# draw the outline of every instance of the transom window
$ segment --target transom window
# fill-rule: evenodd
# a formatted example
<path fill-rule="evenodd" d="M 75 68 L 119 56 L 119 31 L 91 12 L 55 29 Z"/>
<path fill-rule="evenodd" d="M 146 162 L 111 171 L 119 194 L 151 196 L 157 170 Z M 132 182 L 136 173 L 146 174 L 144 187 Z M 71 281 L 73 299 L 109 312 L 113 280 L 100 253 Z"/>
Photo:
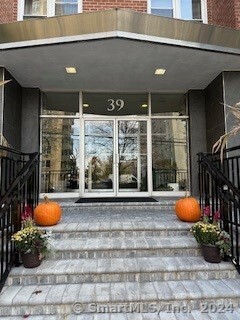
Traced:
<path fill-rule="evenodd" d="M 181 19 L 190 20 L 194 20 L 207 23 L 206 4 L 206 0 L 150 0 L 149 7 L 149 12 L 156 15 L 168 17 L 172 17 Z"/>
<path fill-rule="evenodd" d="M 19 3 L 19 20 L 37 18 L 43 18 L 57 15 L 61 15 L 74 14 L 82 11 L 81 0 L 21 0 Z"/>

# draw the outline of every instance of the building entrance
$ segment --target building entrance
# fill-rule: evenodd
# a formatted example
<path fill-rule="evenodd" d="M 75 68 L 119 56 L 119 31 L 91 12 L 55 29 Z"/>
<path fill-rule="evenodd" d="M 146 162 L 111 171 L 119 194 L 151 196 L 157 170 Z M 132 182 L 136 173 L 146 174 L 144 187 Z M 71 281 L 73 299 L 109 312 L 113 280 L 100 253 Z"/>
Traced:
<path fill-rule="evenodd" d="M 58 93 L 48 92 L 43 95 L 43 103 L 41 117 L 41 192 L 51 194 L 55 197 L 96 197 L 157 196 L 180 195 L 189 190 L 189 181 L 188 124 L 188 116 L 186 112 L 185 96 L 181 94 L 158 94 L 102 93 Z"/>
<path fill-rule="evenodd" d="M 134 120 L 113 119 L 109 120 L 84 120 L 84 163 L 85 183 L 84 194 L 102 193 L 116 196 L 130 194 L 130 195 L 148 191 L 148 183 L 147 174 L 148 170 L 147 155 L 147 120 Z"/>

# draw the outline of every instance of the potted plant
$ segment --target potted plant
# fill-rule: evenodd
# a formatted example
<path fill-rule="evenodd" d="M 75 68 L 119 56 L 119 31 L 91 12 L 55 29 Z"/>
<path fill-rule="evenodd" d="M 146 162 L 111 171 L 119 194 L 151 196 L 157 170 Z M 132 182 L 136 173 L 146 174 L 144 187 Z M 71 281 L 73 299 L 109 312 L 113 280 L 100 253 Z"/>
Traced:
<path fill-rule="evenodd" d="M 213 263 L 217 263 L 221 262 L 222 257 L 230 253 L 231 246 L 231 242 L 229 234 L 225 231 L 220 228 L 219 224 L 220 212 L 216 211 L 212 216 L 209 205 L 203 209 L 203 215 L 202 220 L 194 224 L 191 228 L 191 230 L 197 242 L 201 244 L 203 256 L 206 261 Z"/>
<path fill-rule="evenodd" d="M 28 218 L 23 221 L 22 225 L 22 229 L 16 233 L 12 235 L 11 239 L 15 244 L 15 248 L 20 252 L 22 260 L 24 267 L 29 268 L 33 268 L 39 266 L 44 256 L 49 250 L 49 243 L 48 239 L 49 237 L 45 230 L 39 229 L 35 224 L 32 218 Z"/>

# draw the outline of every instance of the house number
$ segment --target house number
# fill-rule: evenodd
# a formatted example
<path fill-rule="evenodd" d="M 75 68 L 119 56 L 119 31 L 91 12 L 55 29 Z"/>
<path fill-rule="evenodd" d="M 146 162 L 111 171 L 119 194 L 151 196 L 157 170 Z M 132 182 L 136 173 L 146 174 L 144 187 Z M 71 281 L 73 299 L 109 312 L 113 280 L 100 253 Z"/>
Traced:
<path fill-rule="evenodd" d="M 109 107 L 106 109 L 110 112 L 114 111 L 115 109 L 117 112 L 124 108 L 124 104 L 125 104 L 123 100 L 121 99 L 113 100 L 115 99 L 108 99 Z"/>

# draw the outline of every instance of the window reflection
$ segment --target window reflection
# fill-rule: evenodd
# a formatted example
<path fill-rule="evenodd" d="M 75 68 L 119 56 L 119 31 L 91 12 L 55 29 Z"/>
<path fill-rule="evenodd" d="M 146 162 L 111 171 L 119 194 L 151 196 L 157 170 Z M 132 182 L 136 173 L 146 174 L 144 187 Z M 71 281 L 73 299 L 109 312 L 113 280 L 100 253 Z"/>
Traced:
<path fill-rule="evenodd" d="M 78 12 L 78 0 L 56 0 L 55 3 L 55 15 L 60 15 L 73 14 Z"/>
<path fill-rule="evenodd" d="M 126 121 L 119 121 L 118 126 L 118 147 L 119 161 L 118 165 L 119 185 L 119 191 L 126 191 L 130 189 L 134 191 L 147 191 L 147 121 L 140 121 L 128 120 Z"/>
<path fill-rule="evenodd" d="M 79 121 L 76 119 L 48 119 L 44 118 L 42 121 L 42 167 L 41 192 L 78 192 L 79 184 Z"/>
<path fill-rule="evenodd" d="M 113 154 L 114 150 L 113 147 L 114 143 L 113 138 L 113 121 L 85 121 L 85 188 L 87 192 L 91 192 L 97 189 L 107 189 L 107 191 L 113 191 Z"/>
<path fill-rule="evenodd" d="M 186 115 L 186 98 L 184 94 L 152 94 L 151 97 L 151 103 L 152 115 L 155 116 L 176 116 L 174 117 Z"/>
<path fill-rule="evenodd" d="M 78 93 L 70 92 L 66 93 L 56 92 L 46 92 L 42 94 L 42 102 L 43 106 L 42 109 L 42 113 L 43 115 L 47 115 L 66 116 L 64 115 L 71 116 L 78 116 L 79 114 L 79 95 Z"/>
<path fill-rule="evenodd" d="M 193 19 L 202 21 L 201 12 L 201 0 L 181 0 L 181 18 L 183 19 L 191 20 Z"/>
<path fill-rule="evenodd" d="M 151 13 L 156 15 L 168 17 L 173 17 L 173 1 L 171 0 L 152 0 L 151 3 Z"/>
<path fill-rule="evenodd" d="M 46 16 L 47 14 L 47 0 L 25 0 L 24 14 L 27 16 L 32 16 L 37 17 L 37 16 L 41 17 L 42 16 Z"/>
<path fill-rule="evenodd" d="M 152 119 L 152 148 L 153 170 L 153 191 L 184 191 L 188 190 L 187 158 L 187 145 L 186 124 L 186 120 L 180 119 Z"/>
<path fill-rule="evenodd" d="M 148 94 L 139 94 L 117 93 L 83 93 L 83 114 L 100 115 L 114 116 L 133 115 L 148 115 Z"/>

